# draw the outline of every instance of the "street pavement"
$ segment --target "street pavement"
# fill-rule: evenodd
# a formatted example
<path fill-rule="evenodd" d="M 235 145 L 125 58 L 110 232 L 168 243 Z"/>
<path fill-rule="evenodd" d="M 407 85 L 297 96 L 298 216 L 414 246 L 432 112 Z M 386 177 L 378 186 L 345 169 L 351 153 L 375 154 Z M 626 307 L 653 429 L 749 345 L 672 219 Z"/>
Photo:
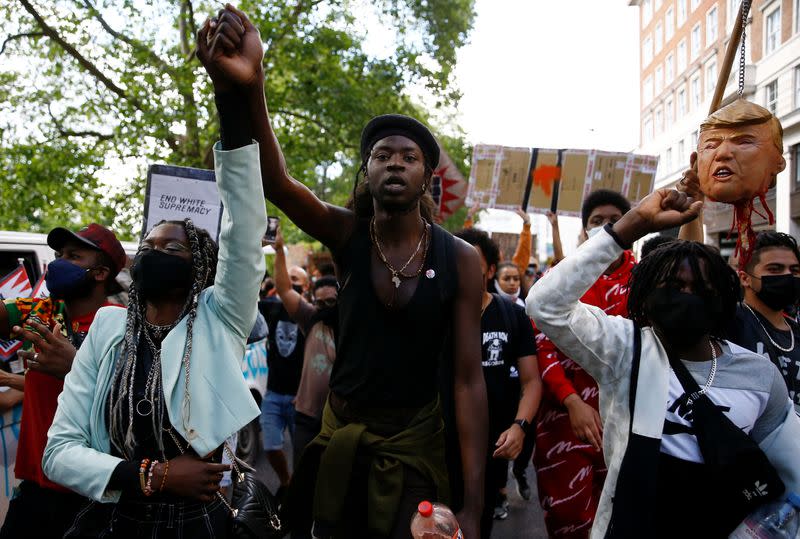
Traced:
<path fill-rule="evenodd" d="M 508 490 L 509 514 L 506 520 L 495 520 L 492 532 L 492 539 L 546 539 L 547 535 L 544 526 L 542 512 L 538 502 L 538 496 L 536 490 L 534 469 L 529 465 L 526 473 L 533 492 L 531 500 L 527 502 L 520 497 L 516 489 L 516 482 L 509 472 Z M 262 452 L 256 463 L 257 476 L 269 487 L 272 492 L 276 491 L 279 485 L 277 477 Z M 291 444 L 287 441 L 284 448 L 291 470 Z"/>

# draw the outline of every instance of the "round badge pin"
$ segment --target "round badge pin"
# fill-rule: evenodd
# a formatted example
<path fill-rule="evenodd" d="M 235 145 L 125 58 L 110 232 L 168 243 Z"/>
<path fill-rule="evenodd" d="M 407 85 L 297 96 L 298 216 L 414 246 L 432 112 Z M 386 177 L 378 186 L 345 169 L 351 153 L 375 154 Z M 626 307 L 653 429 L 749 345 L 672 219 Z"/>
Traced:
<path fill-rule="evenodd" d="M 428 269 L 425 274 L 428 279 L 433 279 L 436 275 L 435 271 L 432 269 Z"/>

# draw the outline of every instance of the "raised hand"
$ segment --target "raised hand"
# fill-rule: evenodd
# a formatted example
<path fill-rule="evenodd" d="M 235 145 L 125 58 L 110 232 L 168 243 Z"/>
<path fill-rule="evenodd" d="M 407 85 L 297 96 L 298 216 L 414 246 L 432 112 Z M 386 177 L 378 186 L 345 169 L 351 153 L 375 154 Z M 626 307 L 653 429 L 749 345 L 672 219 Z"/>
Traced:
<path fill-rule="evenodd" d="M 559 227 L 558 226 L 558 214 L 549 210 L 546 212 L 546 216 L 549 222 L 554 229 Z"/>
<path fill-rule="evenodd" d="M 518 209 L 515 209 L 515 213 L 522 218 L 523 222 L 523 224 L 530 224 L 530 218 L 529 214 L 520 208 L 516 208 Z"/>
<path fill-rule="evenodd" d="M 217 91 L 226 91 L 238 86 L 246 87 L 263 83 L 262 61 L 264 52 L 258 29 L 252 24 L 244 13 L 229 4 L 215 18 L 208 20 L 197 33 L 197 55 L 212 80 Z"/>
<path fill-rule="evenodd" d="M 703 205 L 703 201 L 695 201 L 684 193 L 674 189 L 658 189 L 640 201 L 641 202 L 612 226 L 622 242 L 630 244 L 647 234 L 671 228 L 678 227 L 698 217 Z"/>
<path fill-rule="evenodd" d="M 703 201 L 705 197 L 700 188 L 699 178 L 697 173 L 697 169 L 696 165 L 697 161 L 697 152 L 692 152 L 690 159 L 690 168 L 684 172 L 681 179 L 676 186 L 676 189 L 687 194 L 687 195 L 695 200 Z"/>
<path fill-rule="evenodd" d="M 32 320 L 28 320 L 25 325 L 30 326 L 33 330 L 17 326 L 13 327 L 12 330 L 18 339 L 32 342 L 36 351 L 21 351 L 17 354 L 25 360 L 29 369 L 44 373 L 62 379 L 70 372 L 76 349 L 68 339 L 62 335 L 60 325 L 56 324 L 52 331 L 42 324 Z"/>

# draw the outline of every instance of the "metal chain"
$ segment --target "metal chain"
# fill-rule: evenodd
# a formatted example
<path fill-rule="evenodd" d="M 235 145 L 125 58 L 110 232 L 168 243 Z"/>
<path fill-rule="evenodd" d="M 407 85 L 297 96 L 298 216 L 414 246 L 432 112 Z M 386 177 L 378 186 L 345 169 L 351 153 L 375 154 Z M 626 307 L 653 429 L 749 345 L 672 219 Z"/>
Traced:
<path fill-rule="evenodd" d="M 742 29 L 740 55 L 739 70 L 738 93 L 739 98 L 743 98 L 745 82 L 745 77 L 746 59 L 745 55 L 746 47 L 746 28 L 751 2 L 751 0 L 742 0 Z"/>

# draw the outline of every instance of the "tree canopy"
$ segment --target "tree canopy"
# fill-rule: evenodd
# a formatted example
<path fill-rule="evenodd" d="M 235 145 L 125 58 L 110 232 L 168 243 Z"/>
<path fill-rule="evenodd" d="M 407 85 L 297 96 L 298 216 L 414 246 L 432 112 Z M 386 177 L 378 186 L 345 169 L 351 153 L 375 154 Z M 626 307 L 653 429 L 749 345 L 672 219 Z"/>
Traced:
<path fill-rule="evenodd" d="M 125 239 L 134 238 L 139 232 L 147 164 L 156 163 L 211 168 L 211 146 L 219 136 L 211 86 L 193 52 L 197 28 L 220 4 L 188 0 L 11 0 L 0 4 L 0 14 L 6 22 L 0 37 L 0 229 L 44 231 L 53 226 L 99 221 L 114 226 Z M 346 0 L 242 1 L 239 5 L 259 29 L 265 45 L 266 91 L 272 117 L 292 174 L 326 200 L 343 204 L 352 186 L 360 130 L 371 116 L 388 112 L 407 113 L 429 122 L 432 114 L 445 119 L 454 111 L 460 96 L 451 80 L 458 48 L 465 43 L 474 18 L 474 0 L 380 0 L 371 2 Z M 450 124 L 441 142 L 464 172 L 469 154 L 458 126 Z M 108 184 L 123 164 L 136 167 L 133 181 L 111 190 Z M 422 91 L 432 97 L 424 110 L 411 96 Z M 300 233 L 288 226 L 289 241 L 301 239 Z"/>

